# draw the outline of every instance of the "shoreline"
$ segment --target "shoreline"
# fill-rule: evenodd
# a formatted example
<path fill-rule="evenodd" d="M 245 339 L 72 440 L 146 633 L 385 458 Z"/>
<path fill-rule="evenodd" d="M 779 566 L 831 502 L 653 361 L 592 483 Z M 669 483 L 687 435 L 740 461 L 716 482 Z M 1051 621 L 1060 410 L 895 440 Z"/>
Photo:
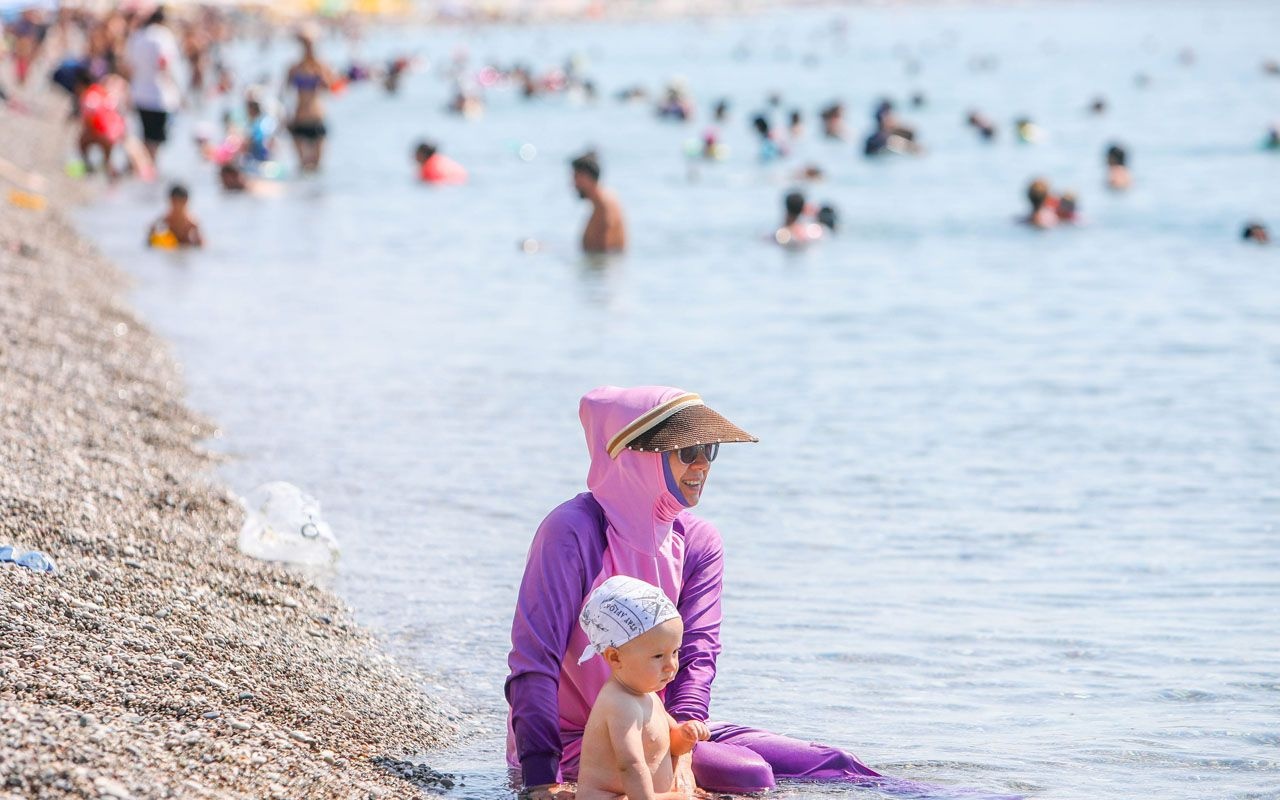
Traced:
<path fill-rule="evenodd" d="M 12 166 L 0 172 L 0 459 L 0 544 L 47 553 L 58 571 L 43 575 L 12 564 L 0 564 L 0 797 L 418 797 L 447 779 L 424 766 L 413 772 L 384 763 L 445 744 L 457 735 L 457 714 L 422 691 L 422 680 L 394 662 L 332 592 L 281 566 L 240 555 L 236 541 L 243 511 L 212 473 L 219 458 L 201 444 L 215 428 L 185 405 L 180 364 L 124 300 L 130 279 L 74 230 L 67 210 L 91 197 L 97 179 L 72 182 L 61 171 L 71 132 L 61 119 L 66 107 L 42 93 L 29 114 L 0 107 L 0 153 Z M 10 190 L 39 188 L 45 208 L 23 208 L 8 201 Z"/>

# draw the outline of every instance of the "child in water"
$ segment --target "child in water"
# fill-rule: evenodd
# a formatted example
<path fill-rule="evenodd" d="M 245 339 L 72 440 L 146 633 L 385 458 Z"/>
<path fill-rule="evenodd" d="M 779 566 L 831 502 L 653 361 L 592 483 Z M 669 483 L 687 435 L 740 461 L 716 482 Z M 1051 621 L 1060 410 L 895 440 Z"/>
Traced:
<path fill-rule="evenodd" d="M 181 247 L 202 247 L 204 242 L 198 223 L 188 210 L 189 193 L 185 186 L 174 183 L 169 192 L 170 207 L 167 214 L 152 224 L 148 232 L 148 245 L 155 248 L 174 249 Z"/>
<path fill-rule="evenodd" d="M 422 141 L 415 148 L 415 160 L 419 166 L 419 177 L 423 182 L 447 185 L 460 185 L 467 182 L 467 172 L 462 165 L 439 152 L 438 146 L 432 142 Z"/>
<path fill-rule="evenodd" d="M 583 736 L 576 800 L 615 800 L 623 795 L 630 800 L 687 800 L 694 787 L 677 787 L 674 758 L 691 752 L 696 742 L 708 740 L 710 733 L 706 723 L 694 720 L 679 725 L 669 714 L 656 693 L 668 685 L 676 675 L 684 625 L 676 608 L 660 588 L 634 578 L 617 575 L 605 581 L 591 594 L 580 616 L 580 624 L 590 641 L 579 663 L 600 655 L 612 673 L 595 700 Z"/>

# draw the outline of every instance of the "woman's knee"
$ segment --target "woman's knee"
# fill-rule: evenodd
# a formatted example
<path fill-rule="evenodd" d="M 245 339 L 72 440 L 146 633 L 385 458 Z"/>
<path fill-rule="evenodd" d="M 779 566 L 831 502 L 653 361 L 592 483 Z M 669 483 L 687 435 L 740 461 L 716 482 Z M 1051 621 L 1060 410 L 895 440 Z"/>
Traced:
<path fill-rule="evenodd" d="M 774 788 L 776 782 L 772 766 L 760 755 L 744 747 L 708 742 L 701 742 L 694 748 L 692 764 L 694 777 L 699 787 L 714 791 L 741 793 L 762 791 Z"/>

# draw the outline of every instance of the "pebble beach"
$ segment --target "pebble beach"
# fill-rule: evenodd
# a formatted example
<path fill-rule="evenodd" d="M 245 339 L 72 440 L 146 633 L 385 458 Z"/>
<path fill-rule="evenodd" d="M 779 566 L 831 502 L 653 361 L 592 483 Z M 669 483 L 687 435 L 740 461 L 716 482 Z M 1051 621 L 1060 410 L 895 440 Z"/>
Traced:
<path fill-rule="evenodd" d="M 45 552 L 57 564 L 55 573 L 37 573 L 7 562 L 0 569 L 0 797 L 160 798 L 165 797 L 425 797 L 450 777 L 395 761 L 451 740 L 457 730 L 457 715 L 424 693 L 424 680 L 394 664 L 333 593 L 296 573 L 240 555 L 235 542 L 243 514 L 235 496 L 212 477 L 216 459 L 201 445 L 217 428 L 184 406 L 181 368 L 124 301 L 128 280 L 75 232 L 66 215 L 86 190 L 60 175 L 66 141 L 65 104 L 51 100 L 25 114 L 0 108 L 0 152 L 9 163 L 3 187 L 43 198 L 44 203 L 0 203 L 0 522 L 0 545 Z"/>

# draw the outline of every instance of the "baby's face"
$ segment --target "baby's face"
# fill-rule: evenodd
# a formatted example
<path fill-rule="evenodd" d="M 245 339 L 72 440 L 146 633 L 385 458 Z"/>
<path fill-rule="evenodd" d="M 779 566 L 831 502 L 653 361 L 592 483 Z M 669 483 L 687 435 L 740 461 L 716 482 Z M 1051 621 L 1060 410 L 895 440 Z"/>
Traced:
<path fill-rule="evenodd" d="M 659 691 L 671 682 L 675 676 L 679 665 L 678 657 L 683 635 L 683 623 L 677 618 L 665 622 L 630 641 L 615 650 L 616 655 L 608 660 L 615 676 L 633 691 L 643 693 Z"/>

